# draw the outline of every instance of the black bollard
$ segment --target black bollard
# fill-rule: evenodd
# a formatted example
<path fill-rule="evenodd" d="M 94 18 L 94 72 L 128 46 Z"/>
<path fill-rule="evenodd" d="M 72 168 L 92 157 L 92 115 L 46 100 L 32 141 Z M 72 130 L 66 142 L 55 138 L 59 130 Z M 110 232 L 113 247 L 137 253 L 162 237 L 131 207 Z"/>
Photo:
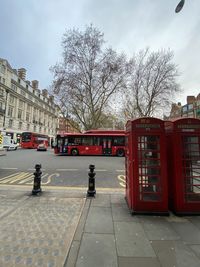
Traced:
<path fill-rule="evenodd" d="M 35 167 L 36 171 L 34 173 L 34 181 L 33 186 L 32 195 L 37 195 L 37 194 L 42 192 L 41 187 L 41 174 L 42 176 L 41 167 L 42 167 L 41 164 L 36 164 Z"/>
<path fill-rule="evenodd" d="M 88 174 L 89 176 L 88 189 L 87 193 L 87 197 L 95 197 L 96 192 L 95 187 L 95 177 L 96 173 L 94 172 L 95 166 L 96 165 L 89 165 L 90 172 Z"/>

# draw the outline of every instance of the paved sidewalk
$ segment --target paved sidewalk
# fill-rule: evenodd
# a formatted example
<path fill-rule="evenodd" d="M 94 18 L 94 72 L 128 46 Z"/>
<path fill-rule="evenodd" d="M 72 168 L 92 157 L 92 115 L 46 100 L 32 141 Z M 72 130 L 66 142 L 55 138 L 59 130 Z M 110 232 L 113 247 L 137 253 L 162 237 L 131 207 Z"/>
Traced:
<path fill-rule="evenodd" d="M 87 199 L 79 224 L 72 243 L 68 257 L 66 261 L 65 267 L 132 267 L 156 267 L 160 266 L 167 267 L 200 267 L 200 216 L 190 217 L 177 217 L 172 214 L 168 217 L 158 216 L 153 216 L 131 215 L 124 199 L 124 193 L 102 194 L 98 194 L 98 188 L 96 199 Z"/>
<path fill-rule="evenodd" d="M 130 214 L 124 199 L 124 192 L 120 190 L 115 192 L 97 191 L 96 198 L 85 199 L 86 190 L 56 190 L 49 187 L 43 188 L 43 194 L 38 197 L 31 196 L 31 187 L 0 186 L 0 267 L 27 266 L 62 267 L 145 267 L 161 266 L 166 267 L 200 267 L 200 216 L 191 217 L 177 217 L 172 214 L 168 217 L 134 215 Z"/>
<path fill-rule="evenodd" d="M 64 191 L 59 192 L 47 191 L 40 196 L 33 196 L 26 190 L 20 190 L 13 187 L 1 187 L 0 190 L 0 267 L 10 267 L 17 266 L 21 267 L 28 266 L 62 267 L 65 262 L 73 237 L 84 205 L 85 199 L 77 194 L 73 197 L 68 194 Z"/>

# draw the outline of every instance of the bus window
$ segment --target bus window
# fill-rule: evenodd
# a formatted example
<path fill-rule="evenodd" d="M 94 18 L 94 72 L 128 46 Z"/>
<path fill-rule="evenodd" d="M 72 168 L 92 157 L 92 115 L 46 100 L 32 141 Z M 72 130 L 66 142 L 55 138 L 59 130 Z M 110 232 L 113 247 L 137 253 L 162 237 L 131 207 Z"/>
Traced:
<path fill-rule="evenodd" d="M 68 138 L 65 138 L 64 141 L 64 146 L 67 146 L 68 144 Z"/>
<path fill-rule="evenodd" d="M 91 146 L 93 145 L 93 137 L 87 136 L 88 137 L 83 137 L 82 141 L 82 145 Z"/>
<path fill-rule="evenodd" d="M 125 144 L 124 137 L 114 137 L 113 140 L 113 145 L 116 146 L 124 146 Z"/>
<path fill-rule="evenodd" d="M 94 137 L 93 140 L 93 145 L 98 146 L 100 146 L 100 137 Z"/>

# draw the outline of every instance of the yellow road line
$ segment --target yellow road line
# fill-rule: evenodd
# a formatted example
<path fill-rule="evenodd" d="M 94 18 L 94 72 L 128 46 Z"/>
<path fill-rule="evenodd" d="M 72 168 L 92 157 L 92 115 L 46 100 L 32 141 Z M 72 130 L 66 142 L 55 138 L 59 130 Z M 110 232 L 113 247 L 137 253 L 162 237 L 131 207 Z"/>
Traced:
<path fill-rule="evenodd" d="M 79 190 L 87 192 L 88 188 L 86 187 L 77 187 L 61 186 L 53 186 L 45 185 L 40 188 L 44 188 L 52 190 Z M 96 188 L 97 193 L 99 191 L 119 192 L 124 192 L 124 189 L 122 188 L 105 188 L 99 187 L 101 188 Z M 11 187 L 22 188 L 26 188 L 30 189 L 31 187 L 27 185 L 11 185 L 1 184 L 0 187 Z"/>
<path fill-rule="evenodd" d="M 28 173 L 22 172 L 19 173 L 14 175 L 12 175 L 12 177 L 7 178 L 2 181 L 0 181 L 1 185 L 2 184 L 8 183 L 13 181 L 13 179 L 16 180 L 17 179 L 21 179 L 25 176 L 26 178 L 27 174 Z"/>
<path fill-rule="evenodd" d="M 0 178 L 0 181 L 8 178 L 13 177 L 21 173 L 22 172 L 18 172 L 4 177 L 2 178 Z"/>
<path fill-rule="evenodd" d="M 10 181 L 10 185 L 11 184 L 17 181 L 24 180 L 24 178 L 26 178 L 30 176 L 30 173 L 26 173 L 19 175 L 19 177 L 15 177 L 16 179 Z"/>

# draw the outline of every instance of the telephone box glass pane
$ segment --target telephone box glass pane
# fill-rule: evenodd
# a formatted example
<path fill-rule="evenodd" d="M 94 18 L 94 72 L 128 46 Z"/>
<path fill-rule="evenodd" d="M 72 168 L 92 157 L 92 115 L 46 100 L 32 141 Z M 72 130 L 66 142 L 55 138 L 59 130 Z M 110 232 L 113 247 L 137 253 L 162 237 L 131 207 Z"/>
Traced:
<path fill-rule="evenodd" d="M 158 136 L 138 136 L 138 159 L 139 167 L 138 171 L 139 175 L 139 184 L 140 200 L 143 201 L 160 201 L 161 199 L 160 170 L 160 137 Z"/>
<path fill-rule="evenodd" d="M 198 136 L 183 136 L 182 140 L 183 144 L 183 152 L 182 156 L 183 162 L 183 175 L 185 183 L 185 199 L 187 202 L 196 201 L 200 201 L 200 137 Z"/>

